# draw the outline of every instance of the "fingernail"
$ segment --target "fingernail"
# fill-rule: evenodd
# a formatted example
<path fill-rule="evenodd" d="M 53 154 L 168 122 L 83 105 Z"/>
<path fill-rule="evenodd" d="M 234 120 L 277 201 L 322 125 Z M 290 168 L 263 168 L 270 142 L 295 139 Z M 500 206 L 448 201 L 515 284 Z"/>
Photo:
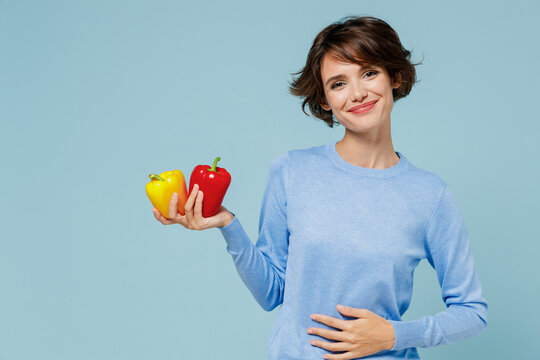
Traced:
<path fill-rule="evenodd" d="M 344 306 L 340 305 L 339 305 L 336 307 L 340 310 L 344 310 Z"/>
<path fill-rule="evenodd" d="M 200 196 L 204 196 L 203 195 L 202 191 L 198 191 L 198 195 Z"/>

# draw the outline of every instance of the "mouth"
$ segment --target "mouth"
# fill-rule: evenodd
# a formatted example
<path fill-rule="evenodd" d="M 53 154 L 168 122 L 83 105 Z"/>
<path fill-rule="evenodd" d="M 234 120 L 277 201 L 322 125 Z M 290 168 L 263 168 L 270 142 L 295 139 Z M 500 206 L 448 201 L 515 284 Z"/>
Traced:
<path fill-rule="evenodd" d="M 352 112 L 357 114 L 360 113 L 366 112 L 372 109 L 375 104 L 379 100 L 373 100 L 375 101 L 370 101 L 360 105 L 354 107 L 348 110 L 348 112 Z"/>

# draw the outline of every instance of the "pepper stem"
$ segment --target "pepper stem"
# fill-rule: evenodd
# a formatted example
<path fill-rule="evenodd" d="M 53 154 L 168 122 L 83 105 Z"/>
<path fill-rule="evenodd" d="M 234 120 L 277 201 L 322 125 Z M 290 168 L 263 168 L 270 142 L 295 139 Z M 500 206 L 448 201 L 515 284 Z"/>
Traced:
<path fill-rule="evenodd" d="M 216 167 L 217 169 L 217 162 L 222 159 L 220 157 L 216 157 L 216 158 L 213 163 L 211 168 L 207 169 L 208 171 L 212 171 L 217 172 Z"/>
<path fill-rule="evenodd" d="M 149 176 L 151 180 L 154 180 L 163 181 L 165 180 L 158 175 L 154 174 L 150 174 Z"/>

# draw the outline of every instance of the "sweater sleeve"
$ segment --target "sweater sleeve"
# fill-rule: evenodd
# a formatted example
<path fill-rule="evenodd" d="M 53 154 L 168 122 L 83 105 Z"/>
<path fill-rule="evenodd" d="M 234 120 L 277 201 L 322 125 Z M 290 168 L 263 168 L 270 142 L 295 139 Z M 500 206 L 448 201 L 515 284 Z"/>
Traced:
<path fill-rule="evenodd" d="M 426 247 L 427 259 L 436 272 L 442 292 L 442 298 L 446 305 L 446 309 L 433 316 L 425 316 L 415 321 L 401 321 L 389 320 L 394 327 L 395 337 L 395 343 L 392 350 L 400 350 L 412 347 L 429 347 L 450 343 L 472 337 L 476 335 L 487 326 L 487 314 L 488 304 L 483 296 L 480 281 L 474 263 L 466 227 L 453 194 L 446 184 L 444 184 L 430 219 L 427 224 L 424 238 Z"/>
<path fill-rule="evenodd" d="M 256 245 L 252 243 L 243 228 L 237 216 L 233 212 L 234 218 L 230 223 L 222 227 L 218 227 L 226 241 L 228 253 L 232 256 L 238 273 L 243 281 L 262 308 L 266 311 L 270 311 L 282 303 L 288 250 L 289 233 L 287 223 L 285 186 L 286 174 L 285 170 L 288 157 L 287 152 L 276 158 L 271 162 L 267 177 L 267 183 L 263 197 L 259 220 L 258 239 Z"/>

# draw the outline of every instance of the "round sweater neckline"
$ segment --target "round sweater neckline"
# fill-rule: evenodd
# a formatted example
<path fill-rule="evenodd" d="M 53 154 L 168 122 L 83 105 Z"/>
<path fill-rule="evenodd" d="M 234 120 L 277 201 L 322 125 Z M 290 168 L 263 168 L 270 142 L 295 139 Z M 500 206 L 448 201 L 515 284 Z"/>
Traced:
<path fill-rule="evenodd" d="M 341 168 L 351 173 L 358 175 L 371 177 L 384 178 L 391 177 L 396 175 L 400 173 L 407 168 L 408 162 L 407 158 L 401 153 L 397 151 L 395 153 L 401 159 L 393 166 L 388 168 L 382 169 L 375 169 L 358 166 L 352 164 L 344 160 L 339 154 L 336 148 L 336 144 L 340 141 L 336 141 L 326 145 L 326 152 L 329 157 Z"/>

